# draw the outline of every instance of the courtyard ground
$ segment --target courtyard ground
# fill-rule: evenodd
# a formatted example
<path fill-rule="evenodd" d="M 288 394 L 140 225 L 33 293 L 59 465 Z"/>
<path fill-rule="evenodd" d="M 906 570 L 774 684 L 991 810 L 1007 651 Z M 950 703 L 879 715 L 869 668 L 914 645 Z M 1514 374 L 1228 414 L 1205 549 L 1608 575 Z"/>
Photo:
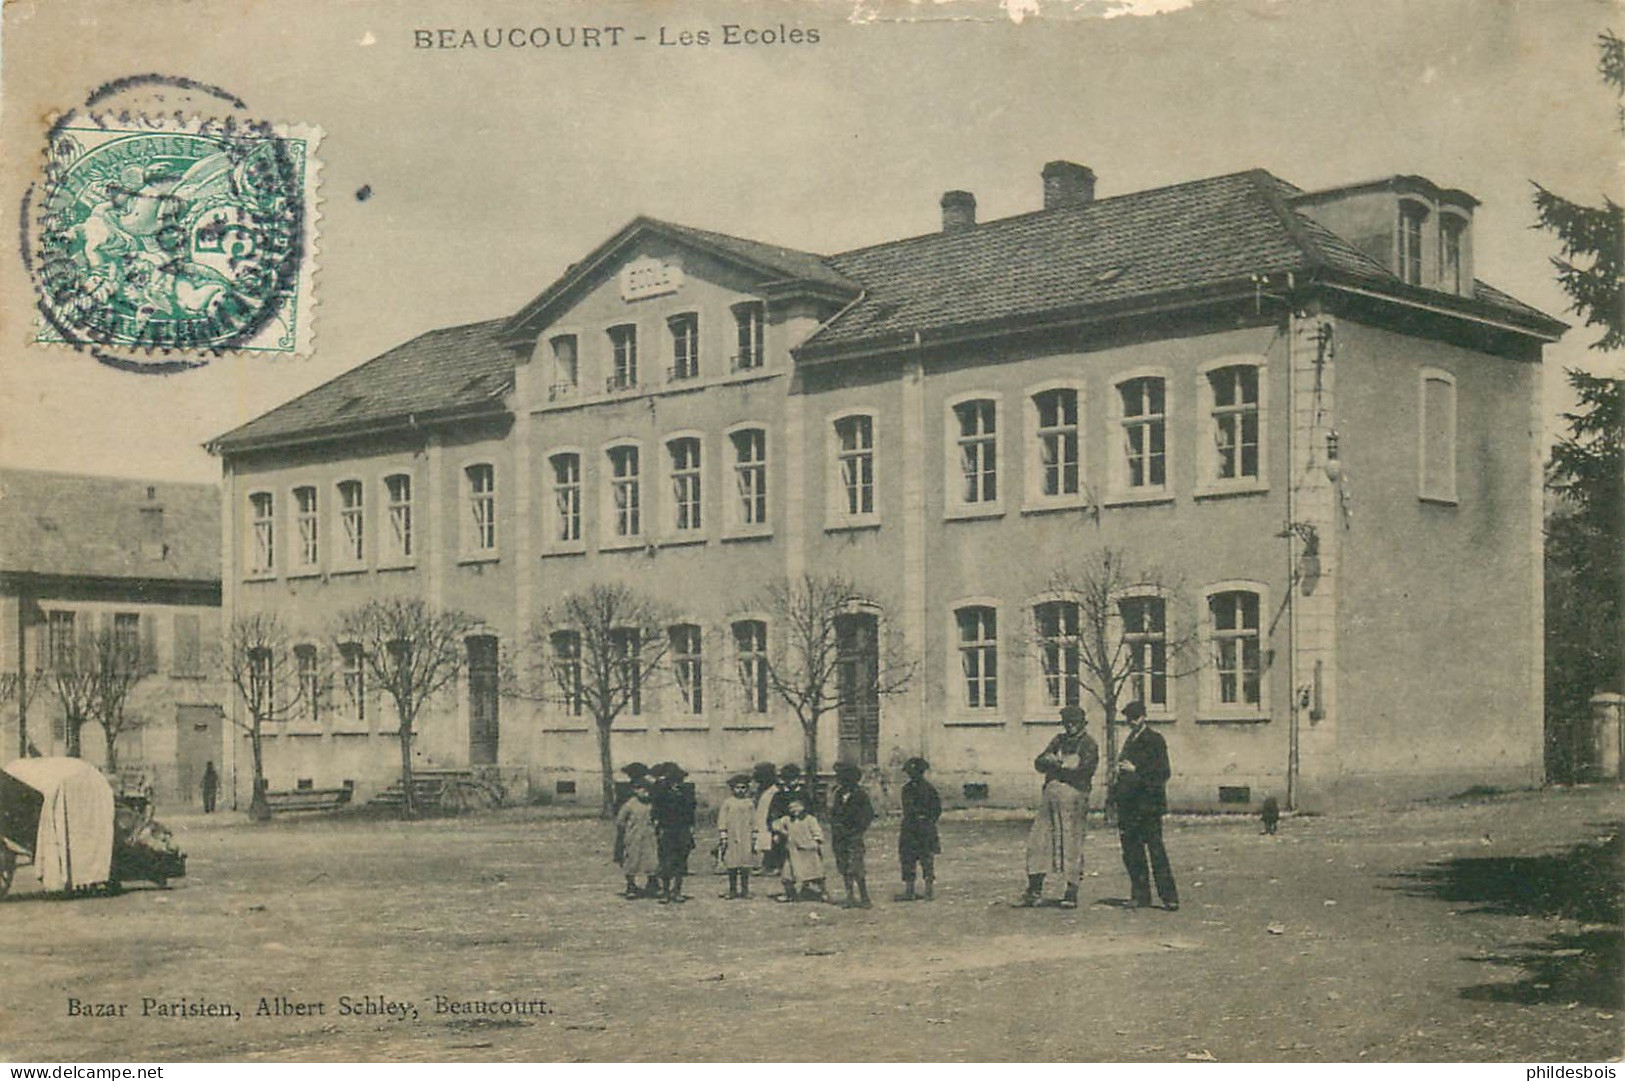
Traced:
<path fill-rule="evenodd" d="M 725 879 L 699 875 L 684 906 L 621 901 L 608 824 L 533 808 L 407 824 L 358 816 L 285 819 L 257 828 L 237 815 L 172 817 L 190 872 L 166 891 L 139 883 L 120 896 L 45 900 L 23 888 L 0 906 L 0 1059 L 12 1061 L 649 1060 L 1598 1061 L 1622 1053 L 1621 823 L 1625 792 L 1603 787 L 1474 797 L 1285 822 L 1271 838 L 1250 817 L 1169 819 L 1166 838 L 1185 903 L 1177 914 L 1094 903 L 1127 895 L 1113 832 L 1093 824 L 1081 908 L 1009 908 L 1022 884 L 1023 822 L 986 813 L 945 819 L 936 901 L 895 904 L 895 819 L 870 832 L 872 911 L 770 903 L 763 878 L 749 903 L 719 900 Z M 450 1001 L 546 1001 L 548 1013 L 525 1016 L 435 1013 L 435 995 Z M 143 1015 L 143 1001 L 227 1004 L 241 1019 Z M 414 1004 L 415 1017 L 339 1012 L 379 1000 Z M 69 1016 L 69 1001 L 126 1005 L 124 1017 Z M 322 1013 L 274 1015 L 291 1003 L 322 1003 Z M 702 831 L 695 866 L 713 838 Z"/>

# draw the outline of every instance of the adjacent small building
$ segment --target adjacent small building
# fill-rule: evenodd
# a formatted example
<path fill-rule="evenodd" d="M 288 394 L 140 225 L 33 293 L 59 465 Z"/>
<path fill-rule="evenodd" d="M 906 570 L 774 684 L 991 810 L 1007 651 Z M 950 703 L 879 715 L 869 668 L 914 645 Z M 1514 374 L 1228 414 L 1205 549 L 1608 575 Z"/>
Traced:
<path fill-rule="evenodd" d="M 119 765 L 146 777 L 162 807 L 199 804 L 201 779 L 207 761 L 227 771 L 233 746 L 225 734 L 222 708 L 227 696 L 219 663 L 221 506 L 218 486 L 9 469 L 0 470 L 0 670 L 5 688 L 0 746 L 6 760 L 28 753 L 64 754 L 69 742 L 56 675 L 86 670 L 102 662 L 97 651 L 111 644 L 119 667 L 134 680 L 125 708 L 132 721 L 116 743 Z M 106 754 L 103 730 L 92 722 L 79 731 L 83 757 L 104 766 Z"/>
<path fill-rule="evenodd" d="M 519 789 L 556 799 L 590 793 L 598 765 L 591 723 L 571 702 L 537 703 L 503 695 L 503 658 L 541 649 L 570 664 L 568 635 L 538 641 L 531 631 L 556 598 L 599 582 L 630 582 L 671 611 L 669 674 L 615 724 L 618 761 L 675 759 L 710 781 L 757 761 L 799 758 L 801 729 L 761 676 L 785 631 L 758 602 L 770 584 L 833 568 L 861 585 L 842 638 L 845 662 L 867 669 L 884 641 L 915 659 L 915 677 L 899 695 L 845 703 L 819 733 L 821 754 L 886 771 L 921 753 L 950 797 L 1019 805 L 1034 798 L 1033 757 L 1065 703 L 1093 706 L 1080 644 L 1092 630 L 1073 584 L 1109 550 L 1132 567 L 1104 628 L 1134 666 L 1126 691 L 1165 733 L 1176 769 L 1169 796 L 1181 807 L 1249 807 L 1269 795 L 1307 809 L 1539 781 L 1542 755 L 1541 350 L 1564 326 L 1475 277 L 1472 196 L 1410 175 L 1310 193 L 1259 169 L 1101 199 L 1088 167 L 1056 161 L 1043 168 L 1041 210 L 981 223 L 970 192 L 944 194 L 941 231 L 827 256 L 640 217 L 583 257 L 517 313 L 424 334 L 215 440 L 224 468 L 226 616 L 276 610 L 357 690 L 356 656 L 324 635 L 340 611 L 376 596 L 410 595 L 476 615 L 465 677 L 420 730 L 424 764 L 498 768 Z M 388 784 L 397 767 L 393 717 L 365 688 L 287 724 L 269 739 L 270 785 Z"/>

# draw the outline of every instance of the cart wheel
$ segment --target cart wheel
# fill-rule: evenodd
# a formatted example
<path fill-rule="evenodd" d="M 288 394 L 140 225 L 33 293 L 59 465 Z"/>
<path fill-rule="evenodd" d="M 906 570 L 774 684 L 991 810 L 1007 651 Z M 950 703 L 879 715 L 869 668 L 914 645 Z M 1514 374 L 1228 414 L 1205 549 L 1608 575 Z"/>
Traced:
<path fill-rule="evenodd" d="M 0 843 L 0 896 L 6 895 L 9 891 L 14 878 L 17 862 L 16 854 Z"/>

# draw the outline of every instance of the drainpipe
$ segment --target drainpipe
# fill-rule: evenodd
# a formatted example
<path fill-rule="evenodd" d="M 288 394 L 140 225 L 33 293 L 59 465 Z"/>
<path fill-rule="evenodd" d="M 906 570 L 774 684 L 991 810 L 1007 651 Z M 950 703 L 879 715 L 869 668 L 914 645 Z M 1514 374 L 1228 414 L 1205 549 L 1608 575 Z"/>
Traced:
<path fill-rule="evenodd" d="M 1296 334 L 1296 317 L 1293 305 L 1289 299 L 1284 316 L 1288 349 L 1287 469 L 1286 502 L 1286 565 L 1289 692 L 1289 716 L 1287 748 L 1285 809 L 1295 811 L 1298 792 L 1300 696 L 1298 648 L 1298 604 L 1294 579 L 1298 556 L 1298 536 L 1293 524 L 1297 521 L 1296 476 L 1297 465 L 1294 442 L 1297 420 L 1298 344 Z"/>

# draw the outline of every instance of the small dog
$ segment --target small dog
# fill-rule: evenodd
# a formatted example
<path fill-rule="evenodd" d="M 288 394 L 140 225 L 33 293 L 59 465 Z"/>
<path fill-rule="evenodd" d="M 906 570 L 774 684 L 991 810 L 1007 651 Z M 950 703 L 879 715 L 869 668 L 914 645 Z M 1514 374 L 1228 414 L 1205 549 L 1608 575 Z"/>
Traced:
<path fill-rule="evenodd" d="M 1268 796 L 1262 802 L 1260 815 L 1263 825 L 1263 833 L 1269 835 L 1275 835 L 1280 817 L 1280 810 L 1278 802 L 1274 796 Z"/>

